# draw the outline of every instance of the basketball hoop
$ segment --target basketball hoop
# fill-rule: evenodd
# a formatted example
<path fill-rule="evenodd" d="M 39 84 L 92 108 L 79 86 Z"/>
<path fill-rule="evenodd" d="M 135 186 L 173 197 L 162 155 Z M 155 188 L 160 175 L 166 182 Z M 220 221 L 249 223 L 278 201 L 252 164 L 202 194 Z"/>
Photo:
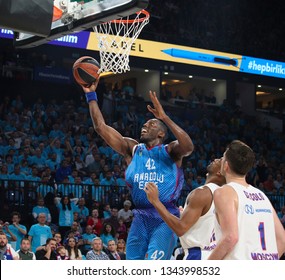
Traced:
<path fill-rule="evenodd" d="M 100 59 L 100 71 L 101 73 L 105 72 L 122 73 L 130 70 L 129 63 L 129 57 L 132 46 L 134 42 L 138 37 L 140 33 L 144 27 L 149 21 L 150 14 L 145 10 L 141 10 L 135 14 L 122 18 L 103 23 L 99 25 L 93 27 L 93 29 L 96 34 L 98 41 L 99 45 Z"/>

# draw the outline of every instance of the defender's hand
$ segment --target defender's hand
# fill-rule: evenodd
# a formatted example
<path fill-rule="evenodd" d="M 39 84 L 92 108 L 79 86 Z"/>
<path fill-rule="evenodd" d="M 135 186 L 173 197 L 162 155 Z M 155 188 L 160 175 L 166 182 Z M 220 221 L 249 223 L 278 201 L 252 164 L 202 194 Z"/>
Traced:
<path fill-rule="evenodd" d="M 144 190 L 146 193 L 148 199 L 151 204 L 153 204 L 159 200 L 159 193 L 157 185 L 151 182 L 150 182 L 145 185 Z"/>

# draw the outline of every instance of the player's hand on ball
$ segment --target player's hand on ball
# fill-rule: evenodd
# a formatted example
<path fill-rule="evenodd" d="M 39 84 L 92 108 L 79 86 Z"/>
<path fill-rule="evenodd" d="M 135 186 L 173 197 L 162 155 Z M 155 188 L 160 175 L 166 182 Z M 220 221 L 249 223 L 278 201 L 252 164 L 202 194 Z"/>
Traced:
<path fill-rule="evenodd" d="M 85 93 L 97 91 L 96 90 L 97 87 L 99 82 L 99 77 L 96 81 L 97 82 L 92 83 L 92 84 L 87 86 L 81 85 L 82 88 Z"/>

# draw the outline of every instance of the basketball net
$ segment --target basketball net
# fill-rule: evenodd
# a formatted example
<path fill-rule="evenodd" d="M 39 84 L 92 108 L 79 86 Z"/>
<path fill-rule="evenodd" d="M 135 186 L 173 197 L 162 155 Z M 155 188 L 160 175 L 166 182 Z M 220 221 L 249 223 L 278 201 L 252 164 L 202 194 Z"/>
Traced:
<path fill-rule="evenodd" d="M 149 21 L 150 16 L 148 12 L 144 10 L 142 10 L 133 15 L 103 23 L 99 25 L 93 27 L 93 29 L 96 34 L 98 41 L 99 45 L 100 59 L 100 73 L 107 72 L 112 72 L 116 74 L 125 72 L 130 70 L 129 61 L 129 57 L 132 46 L 134 42 L 138 37 L 140 33 L 144 27 Z"/>

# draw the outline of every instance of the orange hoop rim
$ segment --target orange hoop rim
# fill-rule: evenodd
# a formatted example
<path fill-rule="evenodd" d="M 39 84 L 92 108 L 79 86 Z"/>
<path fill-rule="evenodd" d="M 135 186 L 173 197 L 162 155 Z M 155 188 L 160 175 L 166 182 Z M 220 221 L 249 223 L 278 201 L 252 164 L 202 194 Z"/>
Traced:
<path fill-rule="evenodd" d="M 145 16 L 143 17 L 142 17 L 134 19 L 119 19 L 110 21 L 111 23 L 115 23 L 117 24 L 122 23 L 127 24 L 138 23 L 143 22 L 150 17 L 150 13 L 147 11 L 143 9 L 143 10 L 136 12 L 137 15 L 142 14 Z"/>

